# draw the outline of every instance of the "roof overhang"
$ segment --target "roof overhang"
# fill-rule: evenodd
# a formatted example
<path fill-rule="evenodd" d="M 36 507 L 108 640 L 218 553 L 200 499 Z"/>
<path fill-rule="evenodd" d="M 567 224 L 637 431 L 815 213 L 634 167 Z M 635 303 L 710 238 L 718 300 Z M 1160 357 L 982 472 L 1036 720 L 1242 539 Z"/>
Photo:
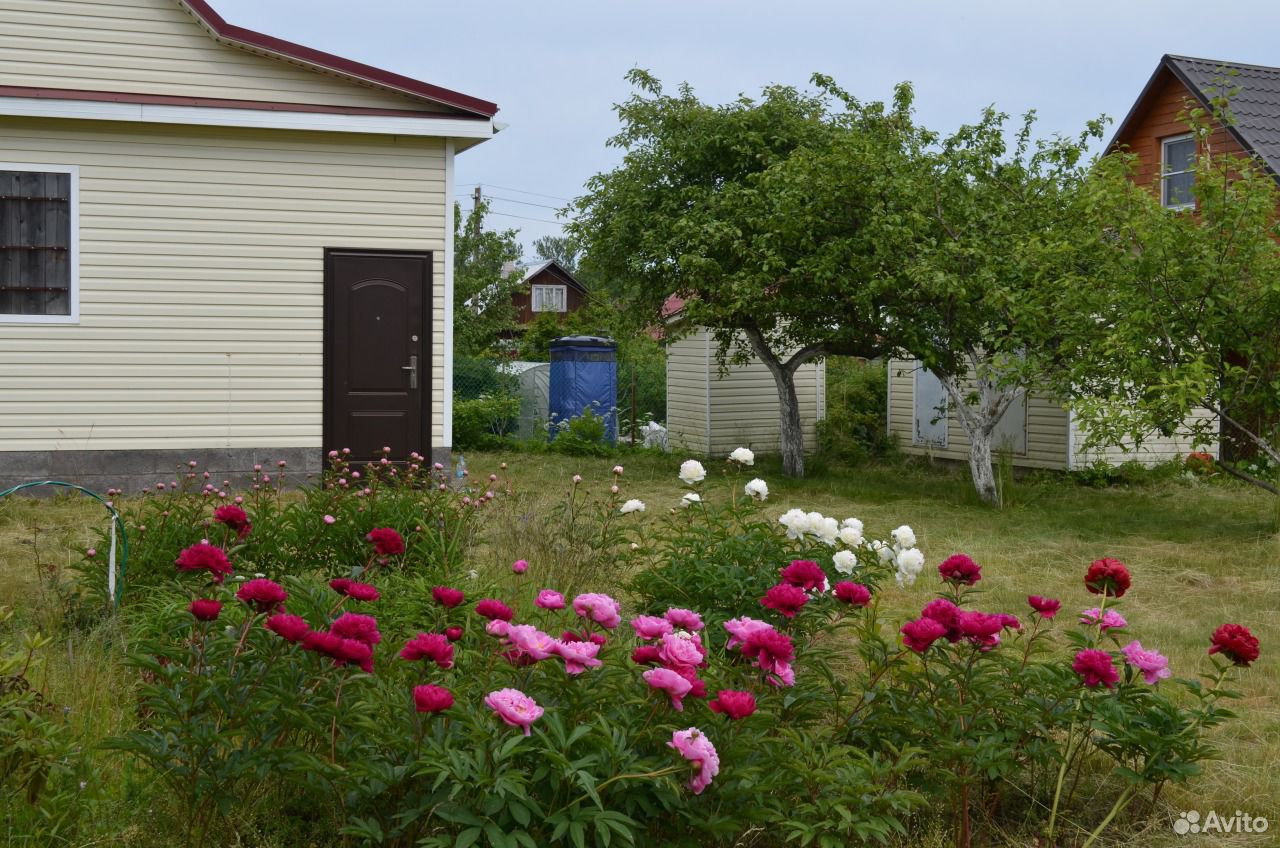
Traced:
<path fill-rule="evenodd" d="M 434 104 L 445 106 L 477 117 L 491 119 L 499 110 L 495 103 L 281 39 L 228 23 L 206 0 L 177 0 L 217 41 L 231 46 L 298 64 L 323 72 Z"/>

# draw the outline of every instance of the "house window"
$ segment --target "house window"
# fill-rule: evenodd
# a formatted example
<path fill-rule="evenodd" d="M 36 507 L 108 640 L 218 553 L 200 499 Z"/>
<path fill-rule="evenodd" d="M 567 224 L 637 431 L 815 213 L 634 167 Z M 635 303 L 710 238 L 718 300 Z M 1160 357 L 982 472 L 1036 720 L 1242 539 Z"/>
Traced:
<path fill-rule="evenodd" d="M 567 291 L 565 286 L 547 285 L 533 285 L 532 290 L 532 312 L 567 312 Z"/>
<path fill-rule="evenodd" d="M 0 323 L 73 323 L 78 321 L 78 173 L 74 166 L 20 165 L 0 163 Z"/>
<path fill-rule="evenodd" d="M 1196 142 L 1194 136 L 1186 135 L 1162 140 L 1162 203 L 1166 208 L 1179 209 L 1194 207 L 1194 199 L 1192 192 L 1196 151 Z"/>

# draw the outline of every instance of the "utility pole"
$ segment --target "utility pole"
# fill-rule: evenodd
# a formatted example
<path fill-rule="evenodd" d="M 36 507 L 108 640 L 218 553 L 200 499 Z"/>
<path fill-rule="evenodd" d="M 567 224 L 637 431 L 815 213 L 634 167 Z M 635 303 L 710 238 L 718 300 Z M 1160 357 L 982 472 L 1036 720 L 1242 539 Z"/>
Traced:
<path fill-rule="evenodd" d="M 473 210 L 478 213 L 480 208 L 482 203 L 482 187 L 478 184 L 473 191 Z M 474 215 L 474 234 L 478 239 L 481 229 L 481 219 L 479 214 Z"/>

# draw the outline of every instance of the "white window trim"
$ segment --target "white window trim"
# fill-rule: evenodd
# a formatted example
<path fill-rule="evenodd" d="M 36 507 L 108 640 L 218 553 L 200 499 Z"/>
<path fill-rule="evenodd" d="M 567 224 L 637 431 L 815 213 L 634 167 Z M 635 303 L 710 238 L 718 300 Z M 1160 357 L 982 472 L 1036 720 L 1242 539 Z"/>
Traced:
<path fill-rule="evenodd" d="M 0 162 L 0 171 L 21 171 L 51 173 L 65 173 L 70 175 L 69 203 L 70 213 L 69 276 L 69 315 L 23 315 L 0 313 L 0 325 L 13 324 L 80 324 L 80 219 L 79 166 L 63 165 Z"/>
<path fill-rule="evenodd" d="M 531 287 L 530 304 L 531 311 L 536 312 L 553 312 L 563 314 L 568 312 L 567 295 L 567 287 L 563 285 L 536 284 Z M 559 292 L 556 299 L 563 308 L 555 309 L 537 309 L 539 290 L 554 290 Z"/>
<path fill-rule="evenodd" d="M 1160 140 L 1161 147 L 1160 168 L 1161 184 L 1160 188 L 1161 196 L 1161 204 L 1165 209 L 1176 210 L 1194 209 L 1195 201 L 1178 204 L 1172 204 L 1168 202 L 1167 188 L 1169 184 L 1167 178 L 1173 175 L 1192 173 L 1194 168 L 1183 171 L 1170 172 L 1166 170 L 1165 164 L 1168 160 L 1167 150 L 1170 144 L 1195 139 L 1194 133 L 1187 133 L 1182 135 L 1167 137 Z"/>

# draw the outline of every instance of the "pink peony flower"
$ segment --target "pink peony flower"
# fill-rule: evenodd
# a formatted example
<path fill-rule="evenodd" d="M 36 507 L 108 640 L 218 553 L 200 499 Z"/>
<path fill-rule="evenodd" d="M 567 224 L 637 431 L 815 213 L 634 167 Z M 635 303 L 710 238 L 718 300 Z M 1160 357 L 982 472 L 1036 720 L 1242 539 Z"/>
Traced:
<path fill-rule="evenodd" d="M 557 651 L 557 639 L 531 625 L 508 625 L 506 636 L 513 646 L 522 653 L 537 661 L 543 660 L 555 655 Z"/>
<path fill-rule="evenodd" d="M 447 710 L 453 706 L 454 698 L 451 692 L 446 688 L 435 685 L 422 685 L 414 687 L 413 694 L 416 712 L 425 713 L 438 713 Z"/>
<path fill-rule="evenodd" d="M 526 560 L 520 559 L 513 562 L 511 568 L 514 573 L 519 574 L 525 573 L 528 569 L 529 565 Z"/>
<path fill-rule="evenodd" d="M 699 644 L 692 639 L 683 638 L 674 634 L 666 634 L 661 637 L 661 645 L 659 649 L 659 660 L 666 667 L 673 670 L 697 668 L 704 663 L 704 655 Z"/>
<path fill-rule="evenodd" d="M 299 616 L 285 613 L 279 613 L 268 618 L 265 622 L 265 627 L 288 641 L 296 643 L 304 640 L 311 631 L 306 621 Z"/>
<path fill-rule="evenodd" d="M 682 699 L 692 690 L 692 683 L 683 676 L 667 668 L 654 668 L 643 672 L 642 676 L 651 688 L 663 691 L 669 695 L 673 708 L 678 711 L 683 711 Z"/>
<path fill-rule="evenodd" d="M 1036 613 L 1045 619 L 1053 619 L 1061 608 L 1061 602 L 1055 599 L 1033 595 L 1028 597 L 1028 603 Z"/>
<path fill-rule="evenodd" d="M 370 584 L 360 582 L 344 578 L 337 578 L 329 582 L 330 587 L 339 593 L 355 600 L 370 602 L 378 600 L 380 596 L 376 588 Z"/>
<path fill-rule="evenodd" d="M 572 605 L 576 614 L 585 618 L 589 618 L 607 629 L 613 629 L 617 627 L 621 620 L 619 603 L 607 595 L 596 593 L 585 593 L 577 596 L 573 601 Z"/>
<path fill-rule="evenodd" d="M 507 605 L 495 599 L 483 599 L 474 607 L 477 614 L 491 621 L 498 620 L 510 622 L 514 616 L 514 611 Z"/>
<path fill-rule="evenodd" d="M 774 629 L 772 625 L 766 622 L 744 616 L 739 618 L 731 619 L 725 622 L 723 626 L 731 634 L 726 646 L 726 650 L 731 650 L 736 647 L 744 644 L 753 633 L 764 631 L 770 631 Z"/>
<path fill-rule="evenodd" d="M 402 536 L 395 530 L 391 528 L 375 528 L 366 535 L 366 539 L 374 545 L 376 554 L 380 556 L 392 556 L 405 553 L 405 546 Z"/>
<path fill-rule="evenodd" d="M 761 605 L 774 610 L 786 618 L 793 618 L 808 601 L 810 597 L 800 587 L 787 583 L 780 583 L 770 588 L 760 601 Z"/>
<path fill-rule="evenodd" d="M 779 570 L 783 582 L 806 590 L 821 589 L 827 582 L 825 574 L 820 566 L 814 561 L 802 560 L 795 560 L 785 567 Z"/>
<path fill-rule="evenodd" d="M 867 607 L 871 601 L 871 594 L 866 586 L 848 581 L 842 581 L 834 585 L 834 593 L 836 598 L 841 601 L 859 607 Z"/>
<path fill-rule="evenodd" d="M 555 642 L 555 651 L 565 662 L 565 669 L 568 674 L 575 675 L 580 673 L 590 667 L 598 667 L 603 664 L 597 657 L 601 646 L 593 642 L 587 641 L 560 641 Z"/>
<path fill-rule="evenodd" d="M 630 624 L 639 638 L 646 640 L 656 639 L 673 632 L 672 624 L 664 618 L 655 616 L 637 616 L 631 620 Z"/>
<path fill-rule="evenodd" d="M 509 726 L 522 728 L 525 736 L 531 735 L 530 725 L 544 714 L 544 710 L 530 697 L 517 689 L 505 688 L 489 693 L 485 699 L 485 704 L 493 710 Z"/>
<path fill-rule="evenodd" d="M 1124 646 L 1121 650 L 1128 664 L 1134 667 L 1140 671 L 1146 683 L 1153 685 L 1157 684 L 1160 679 L 1171 677 L 1171 672 L 1168 667 L 1168 659 L 1157 652 L 1144 649 L 1136 640 Z"/>
<path fill-rule="evenodd" d="M 498 618 L 489 620 L 485 628 L 488 635 L 498 637 L 506 637 L 511 627 L 510 623 L 502 619 Z"/>
<path fill-rule="evenodd" d="M 942 579 L 955 585 L 975 585 L 981 578 L 981 567 L 965 554 L 954 554 L 946 559 L 937 567 Z"/>
<path fill-rule="evenodd" d="M 535 605 L 542 609 L 553 610 L 557 610 L 564 609 L 566 605 L 565 597 L 560 593 L 550 589 L 544 589 L 539 592 L 535 601 Z"/>
<path fill-rule="evenodd" d="M 459 590 L 453 588 L 442 586 L 437 586 L 432 589 L 432 597 L 435 602 L 449 609 L 453 608 L 463 603 L 465 599 L 464 593 Z"/>
<path fill-rule="evenodd" d="M 665 619 L 675 627 L 693 632 L 701 631 L 704 626 L 703 620 L 699 614 L 691 610 L 680 608 L 670 608 L 664 615 Z"/>
<path fill-rule="evenodd" d="M 323 522 L 327 525 L 331 525 L 336 522 L 336 518 L 333 515 L 327 514 L 323 516 Z"/>
<path fill-rule="evenodd" d="M 726 715 L 733 720 L 740 720 L 753 714 L 757 710 L 756 700 L 750 692 L 733 690 L 721 690 L 715 699 L 708 702 L 708 707 L 714 712 Z"/>
<path fill-rule="evenodd" d="M 206 542 L 201 542 L 183 550 L 174 563 L 180 572 L 207 570 L 215 583 L 222 583 L 225 577 L 231 574 L 233 569 L 231 564 L 223 550 Z"/>
<path fill-rule="evenodd" d="M 1095 649 L 1087 649 L 1077 653 L 1072 666 L 1073 670 L 1081 677 L 1085 685 L 1092 688 L 1101 685 L 1111 688 L 1118 681 L 1119 676 L 1114 664 L 1112 656 L 1106 651 Z"/>
<path fill-rule="evenodd" d="M 668 745 L 693 764 L 694 773 L 687 785 L 696 794 L 701 794 L 719 772 L 719 759 L 715 748 L 707 737 L 699 729 L 691 727 L 685 730 L 675 731 Z"/>
<path fill-rule="evenodd" d="M 216 620 L 219 616 L 222 608 L 222 603 L 216 600 L 210 599 L 196 599 L 189 605 L 188 610 L 197 620 L 208 622 Z"/>
<path fill-rule="evenodd" d="M 1127 626 L 1127 621 L 1117 612 L 1111 609 L 1103 610 L 1099 608 L 1092 608 L 1083 611 L 1080 620 L 1080 624 L 1097 625 L 1102 632 L 1114 629 L 1121 629 Z"/>
<path fill-rule="evenodd" d="M 581 631 L 565 630 L 560 637 L 562 641 L 589 642 L 596 644 L 602 647 L 607 643 L 607 637 L 599 633 L 594 633 L 584 629 Z"/>
<path fill-rule="evenodd" d="M 407 642 L 399 654 L 400 658 L 410 661 L 415 661 L 421 659 L 428 659 L 435 662 L 441 669 L 450 669 L 454 663 L 454 648 L 445 635 L 431 633 L 419 633 Z"/>
<path fill-rule="evenodd" d="M 924 653 L 936 640 L 945 636 L 948 631 L 947 627 L 933 618 L 929 617 L 923 617 L 906 623 L 900 628 L 905 646 L 918 653 Z"/>
<path fill-rule="evenodd" d="M 1103 558 L 1093 562 L 1087 571 L 1084 582 L 1089 592 L 1118 598 L 1123 596 L 1131 585 L 1130 573 L 1124 564 L 1118 560 L 1109 558 Z"/>
<path fill-rule="evenodd" d="M 376 617 L 347 612 L 338 617 L 330 626 L 330 631 L 344 639 L 357 641 L 372 646 L 381 642 L 381 635 L 377 628 Z"/>
<path fill-rule="evenodd" d="M 288 596 L 287 592 L 276 582 L 263 578 L 259 578 L 245 582 L 236 593 L 236 597 L 252 607 L 259 613 L 269 612 L 285 602 Z"/>

